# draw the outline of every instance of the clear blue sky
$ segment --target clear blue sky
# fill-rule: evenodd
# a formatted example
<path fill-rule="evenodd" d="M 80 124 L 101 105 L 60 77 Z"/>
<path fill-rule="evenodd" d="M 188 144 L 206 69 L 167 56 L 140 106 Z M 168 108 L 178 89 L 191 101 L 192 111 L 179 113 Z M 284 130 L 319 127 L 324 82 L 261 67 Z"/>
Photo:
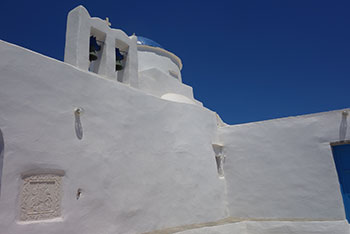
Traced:
<path fill-rule="evenodd" d="M 152 39 L 181 58 L 184 65 L 182 72 L 183 81 L 194 88 L 195 97 L 210 109 L 218 112 L 225 122 L 233 124 L 326 111 L 350 107 L 350 1 L 297 0 L 257 1 L 131 1 L 127 0 L 99 1 L 49 1 L 11 1 L 3 0 L 1 4 L 0 25 L 1 39 L 30 49 L 63 61 L 65 38 L 66 17 L 69 11 L 79 5 L 84 5 L 92 15 L 102 18 L 109 17 L 113 28 L 120 28 L 130 35 L 134 33 Z"/>

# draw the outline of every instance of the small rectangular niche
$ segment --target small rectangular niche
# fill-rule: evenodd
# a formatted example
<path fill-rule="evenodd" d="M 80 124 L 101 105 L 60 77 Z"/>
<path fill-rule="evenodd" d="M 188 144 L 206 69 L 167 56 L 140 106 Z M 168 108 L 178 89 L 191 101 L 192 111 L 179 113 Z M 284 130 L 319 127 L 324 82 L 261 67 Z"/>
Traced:
<path fill-rule="evenodd" d="M 52 219 L 57 218 L 61 216 L 61 208 L 62 186 L 62 176 L 53 174 L 38 174 L 32 175 L 23 176 L 22 179 L 23 182 L 21 192 L 20 217 L 20 221 L 36 221 Z"/>
<path fill-rule="evenodd" d="M 128 59 L 129 45 L 124 42 L 120 40 L 116 39 L 115 42 L 115 68 L 117 80 L 120 82 L 124 82 L 125 79 L 124 74 L 124 70 L 125 72 L 127 65 L 128 67 L 128 62 L 127 64 Z"/>
<path fill-rule="evenodd" d="M 223 179 L 224 177 L 224 169 L 225 155 L 223 153 L 223 145 L 219 144 L 212 144 L 213 149 L 215 153 L 215 157 L 219 178 Z"/>
<path fill-rule="evenodd" d="M 98 74 L 102 59 L 102 57 L 104 54 L 106 34 L 92 27 L 90 32 L 89 49 L 89 59 L 90 63 L 89 67 L 89 71 L 93 72 Z M 95 43 L 96 41 L 97 45 Z"/>

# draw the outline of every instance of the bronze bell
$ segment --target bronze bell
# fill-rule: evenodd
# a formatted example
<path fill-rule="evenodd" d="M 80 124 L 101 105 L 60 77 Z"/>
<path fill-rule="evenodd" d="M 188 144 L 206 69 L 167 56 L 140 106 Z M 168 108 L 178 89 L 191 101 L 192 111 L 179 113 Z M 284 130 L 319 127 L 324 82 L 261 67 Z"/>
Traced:
<path fill-rule="evenodd" d="M 116 60 L 116 70 L 118 71 L 123 69 L 122 60 Z"/>
<path fill-rule="evenodd" d="M 90 36 L 90 40 L 89 53 L 89 59 L 90 61 L 94 61 L 98 59 L 97 52 L 97 50 L 98 52 L 101 48 L 102 47 L 97 44 L 97 40 L 95 36 Z"/>
<path fill-rule="evenodd" d="M 90 61 L 94 61 L 97 60 L 98 56 L 97 57 L 97 52 L 95 50 L 91 50 L 89 54 L 89 59 Z"/>

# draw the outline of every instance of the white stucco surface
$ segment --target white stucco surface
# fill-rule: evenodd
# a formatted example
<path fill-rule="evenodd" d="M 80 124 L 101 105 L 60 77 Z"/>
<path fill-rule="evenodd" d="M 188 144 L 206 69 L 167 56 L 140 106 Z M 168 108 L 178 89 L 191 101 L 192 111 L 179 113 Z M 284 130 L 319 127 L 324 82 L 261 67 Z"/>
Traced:
<path fill-rule="evenodd" d="M 216 128 L 215 114 L 202 107 L 166 101 L 144 93 L 118 82 L 102 78 L 90 72 L 85 72 L 66 64 L 1 41 L 0 46 L 1 59 L 0 64 L 1 79 L 0 92 L 0 127 L 4 136 L 5 147 L 0 206 L 0 233 L 32 234 L 49 233 L 139 233 L 168 227 L 209 221 L 222 218 L 226 215 L 223 205 L 222 183 L 218 178 L 211 144 Z M 66 173 L 62 178 L 62 218 L 48 222 L 19 222 L 21 175 L 30 170 L 42 171 L 51 170 L 62 170 Z M 75 134 L 75 119 L 74 112 L 77 107 L 85 109 L 80 118 L 83 136 L 80 141 Z M 80 200 L 76 199 L 78 189 L 81 189 Z"/>
<path fill-rule="evenodd" d="M 183 84 L 181 76 L 182 61 L 175 55 L 165 50 L 144 45 L 136 46 L 136 35 L 128 37 L 123 31 L 109 28 L 106 21 L 90 16 L 85 7 L 79 6 L 71 11 L 68 16 L 65 56 L 64 63 L 0 40 L 0 147 L 0 234 L 45 234 L 148 233 L 158 234 L 162 233 L 281 234 L 349 234 L 349 226 L 346 220 L 339 183 L 331 149 L 331 143 L 349 143 L 348 109 L 230 126 L 224 123 L 216 113 L 203 107 L 201 103 L 194 99 L 192 87 Z M 103 49 L 99 52 L 100 60 L 91 68 L 89 60 L 89 39 L 92 34 L 104 42 Z M 128 49 L 127 59 L 123 70 L 115 72 L 115 49 L 118 45 Z M 179 79 L 174 78 L 175 73 L 179 74 Z"/>
<path fill-rule="evenodd" d="M 331 220 L 344 219 L 344 210 L 336 171 L 331 150 L 330 143 L 340 141 L 340 132 L 345 131 L 341 127 L 343 110 L 330 112 L 244 124 L 219 128 L 219 138 L 223 145 L 226 158 L 224 168 L 227 187 L 227 201 L 231 217 L 260 218 L 271 218 L 326 219 Z"/>

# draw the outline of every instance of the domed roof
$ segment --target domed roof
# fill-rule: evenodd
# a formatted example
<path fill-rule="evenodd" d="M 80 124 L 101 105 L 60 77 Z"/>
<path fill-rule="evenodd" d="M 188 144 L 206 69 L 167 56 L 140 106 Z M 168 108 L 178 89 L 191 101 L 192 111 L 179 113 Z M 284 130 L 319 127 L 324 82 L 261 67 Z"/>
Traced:
<path fill-rule="evenodd" d="M 137 42 L 138 45 L 146 45 L 154 47 L 158 47 L 164 49 L 164 47 L 163 47 L 159 44 L 156 42 L 152 40 L 141 36 L 137 36 L 138 41 Z"/>

